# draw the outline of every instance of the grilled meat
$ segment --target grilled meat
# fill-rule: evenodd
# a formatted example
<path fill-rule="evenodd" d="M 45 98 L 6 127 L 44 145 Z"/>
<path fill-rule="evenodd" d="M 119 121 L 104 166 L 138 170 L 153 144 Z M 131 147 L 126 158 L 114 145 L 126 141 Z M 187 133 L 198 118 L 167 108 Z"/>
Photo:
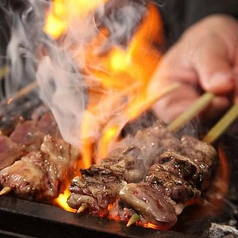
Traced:
<path fill-rule="evenodd" d="M 142 180 L 151 164 L 153 164 L 159 154 L 170 148 L 176 148 L 176 141 L 179 145 L 179 140 L 166 130 L 164 122 L 157 121 L 153 126 L 143 131 L 138 131 L 134 138 L 129 136 L 116 145 L 115 149 L 109 153 L 107 157 L 101 161 L 100 165 L 92 165 L 88 170 L 81 170 L 82 177 L 78 177 L 72 180 L 70 188 L 71 194 L 68 199 L 68 204 L 73 208 L 78 209 L 81 205 L 86 205 L 89 213 L 101 215 L 106 215 L 108 212 L 108 206 L 116 201 L 118 197 L 119 191 L 121 189 L 125 182 L 138 182 Z M 99 197 L 91 191 L 98 189 L 99 186 L 101 188 Z M 108 180 L 114 181 L 109 184 Z M 88 200 L 83 199 L 87 196 Z"/>
<path fill-rule="evenodd" d="M 20 146 L 16 143 L 12 141 L 9 137 L 5 136 L 0 136 L 0 169 L 2 169 L 12 164 L 18 159 L 22 156 L 22 150 Z"/>
<path fill-rule="evenodd" d="M 124 207 L 128 207 L 141 216 L 141 223 L 152 223 L 160 227 L 170 227 L 174 225 L 177 219 L 177 216 L 181 213 L 188 202 L 200 196 L 203 190 L 208 188 L 212 173 L 216 166 L 216 152 L 214 148 L 206 143 L 190 137 L 186 136 L 181 138 L 181 147 L 178 152 L 170 151 L 166 151 L 158 157 L 156 163 L 152 165 L 143 181 L 138 183 L 128 183 L 119 191 L 120 199 Z M 121 212 L 116 215 L 125 218 L 124 212 Z"/>
<path fill-rule="evenodd" d="M 11 140 L 19 145 L 25 153 L 35 150 L 39 148 L 43 140 L 44 135 L 34 121 L 26 121 L 22 123 L 20 123 L 18 124 L 15 129 L 10 136 L 10 138 Z"/>
<path fill-rule="evenodd" d="M 87 209 L 92 214 L 96 214 L 102 216 L 108 213 L 108 205 L 114 203 L 118 197 L 118 192 L 122 187 L 125 181 L 140 181 L 145 173 L 145 170 L 143 166 L 141 166 L 142 162 L 141 151 L 136 147 L 130 147 L 125 151 L 121 151 L 121 149 L 117 149 L 109 158 L 105 158 L 99 166 L 93 165 L 88 169 L 81 170 L 82 177 L 77 177 L 72 180 L 70 188 L 71 194 L 68 200 L 68 204 L 73 208 L 77 209 L 83 205 L 87 205 Z"/>
<path fill-rule="evenodd" d="M 47 201 L 57 197 L 61 191 L 63 192 L 67 185 L 65 181 L 70 180 L 74 175 L 76 161 L 80 158 L 79 151 L 64 141 L 61 136 L 57 125 L 51 112 L 42 111 L 42 113 L 37 110 L 34 115 L 34 120 L 23 120 L 19 123 L 18 123 L 13 131 L 9 136 L 0 136 L 0 187 L 11 187 L 11 192 L 18 196 L 26 199 L 43 200 Z"/>
<path fill-rule="evenodd" d="M 3 187 L 10 187 L 12 192 L 19 197 L 36 200 L 43 200 L 47 201 L 57 197 L 59 193 L 64 191 L 66 187 L 65 181 L 74 175 L 74 166 L 76 161 L 79 157 L 79 152 L 63 140 L 59 138 L 54 138 L 49 135 L 46 135 L 42 144 L 41 145 L 39 150 L 34 150 L 28 153 L 19 160 L 15 161 L 12 165 L 6 167 L 0 171 L 0 185 Z"/>
<path fill-rule="evenodd" d="M 39 120 L 26 120 L 22 119 L 15 127 L 15 128 L 9 136 L 4 135 L 0 135 L 0 169 L 2 169 L 13 164 L 17 160 L 18 160 L 23 156 L 30 152 L 35 150 L 39 150 L 42 143 L 45 135 L 49 134 L 55 138 L 61 138 L 60 132 L 54 119 L 52 113 L 47 112 L 40 116 L 42 117 L 36 118 Z"/>
<path fill-rule="evenodd" d="M 138 131 L 134 138 L 128 137 L 121 141 L 118 147 L 113 151 L 98 165 L 92 165 L 88 170 L 81 170 L 82 177 L 78 177 L 73 180 L 70 187 L 71 194 L 68 199 L 68 204 L 73 208 L 79 209 L 81 205 L 86 205 L 88 212 L 93 214 L 102 215 L 108 215 L 112 218 L 127 221 L 135 212 L 139 214 L 142 223 L 152 223 L 161 227 L 171 227 L 176 223 L 177 217 L 183 210 L 187 202 L 200 196 L 202 191 L 208 187 L 212 172 L 215 168 L 216 160 L 216 152 L 214 148 L 206 143 L 198 140 L 190 136 L 177 137 L 168 131 L 163 123 L 157 121 L 154 125 L 144 130 Z M 95 213 L 95 207 L 98 207 Z"/>

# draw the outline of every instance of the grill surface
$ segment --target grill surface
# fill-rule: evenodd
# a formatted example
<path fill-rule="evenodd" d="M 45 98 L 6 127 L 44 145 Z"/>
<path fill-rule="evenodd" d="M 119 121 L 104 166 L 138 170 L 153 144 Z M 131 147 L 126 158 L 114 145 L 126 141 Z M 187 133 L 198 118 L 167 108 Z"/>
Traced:
<path fill-rule="evenodd" d="M 124 224 L 117 222 L 99 218 L 92 216 L 67 212 L 57 207 L 52 206 L 19 199 L 5 196 L 0 198 L 0 237 L 39 237 L 50 238 L 55 237 L 60 238 L 89 237 L 96 236 L 97 238 L 104 237 L 110 238 L 113 237 L 120 237 L 163 238 L 195 238 L 199 236 L 186 235 L 173 231 L 160 231 L 134 226 L 128 228 Z"/>
<path fill-rule="evenodd" d="M 29 237 L 50 238 L 55 237 L 59 238 L 90 237 L 93 235 L 99 237 L 129 237 L 133 238 L 137 237 L 144 238 L 150 237 L 151 238 L 205 238 L 209 237 L 209 230 L 212 223 L 224 225 L 233 225 L 233 227 L 238 228 L 238 201 L 237 197 L 238 191 L 238 183 L 236 182 L 238 175 L 238 124 L 235 124 L 220 140 L 226 153 L 228 165 L 230 172 L 230 178 L 229 191 L 226 198 L 225 206 L 221 208 L 220 214 L 214 217 L 196 216 L 197 206 L 187 207 L 179 217 L 177 223 L 173 229 L 169 231 L 162 231 L 136 226 L 126 227 L 125 223 L 120 223 L 115 221 L 111 221 L 105 218 L 103 219 L 85 214 L 78 214 L 65 211 L 60 208 L 50 205 L 43 204 L 25 200 L 9 196 L 0 196 L 0 237 Z M 228 234 L 230 238 L 237 237 L 236 234 Z M 218 237 L 227 237 L 225 231 L 223 236 Z"/>

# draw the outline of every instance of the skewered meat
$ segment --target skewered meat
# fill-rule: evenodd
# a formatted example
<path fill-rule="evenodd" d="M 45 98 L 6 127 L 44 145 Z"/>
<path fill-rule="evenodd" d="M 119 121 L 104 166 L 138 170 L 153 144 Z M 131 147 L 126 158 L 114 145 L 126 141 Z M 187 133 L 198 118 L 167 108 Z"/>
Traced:
<path fill-rule="evenodd" d="M 9 137 L 5 136 L 0 136 L 0 169 L 2 169 L 12 164 L 18 159 L 21 157 L 22 153 L 21 147 L 10 139 Z"/>
<path fill-rule="evenodd" d="M 33 121 L 25 121 L 25 122 L 18 124 L 15 129 L 10 136 L 10 139 L 17 144 L 22 147 L 22 150 L 26 153 L 35 150 L 39 148 L 43 140 L 44 135 L 38 127 L 37 127 L 35 122 Z"/>
<path fill-rule="evenodd" d="M 25 153 L 29 152 L 33 150 L 39 149 L 43 141 L 44 136 L 48 134 L 54 137 L 58 137 L 61 138 L 60 132 L 54 119 L 52 113 L 48 112 L 47 112 L 38 120 L 28 120 L 18 124 L 14 130 L 9 137 L 16 143 L 22 147 L 22 149 Z"/>
<path fill-rule="evenodd" d="M 73 176 L 75 162 L 79 157 L 79 152 L 63 140 L 59 138 L 54 138 L 49 135 L 46 135 L 42 144 L 41 145 L 39 150 L 34 150 L 28 153 L 19 160 L 18 160 L 12 165 L 5 168 L 0 171 L 0 185 L 3 187 L 10 187 L 12 192 L 18 196 L 26 199 L 43 200 L 50 200 L 57 197 L 59 193 L 64 191 L 66 185 L 64 182 Z"/>
<path fill-rule="evenodd" d="M 46 112 L 37 120 L 26 120 L 26 121 L 22 119 L 16 126 L 12 133 L 8 136 L 0 135 L 0 169 L 2 169 L 13 164 L 17 160 L 31 151 L 40 149 L 42 143 L 45 135 L 49 134 L 57 138 L 61 138 L 59 130 L 51 112 Z"/>
<path fill-rule="evenodd" d="M 73 208 L 77 209 L 83 205 L 87 205 L 90 213 L 100 215 L 100 216 L 108 214 L 108 205 L 113 203 L 118 197 L 118 192 L 123 185 L 125 181 L 138 181 L 142 179 L 144 174 L 144 168 L 141 164 L 141 152 L 138 148 L 134 147 L 129 147 L 126 151 L 122 152 L 121 149 L 116 150 L 115 154 L 111 154 L 111 157 L 102 161 L 102 162 L 99 166 L 93 165 L 88 169 L 81 170 L 82 177 L 77 177 L 72 180 L 70 188 L 71 195 L 68 199 L 68 204 Z"/>
<path fill-rule="evenodd" d="M 0 166 L 2 170 L 0 172 L 0 186 L 10 188 L 11 192 L 18 196 L 26 199 L 43 200 L 48 201 L 58 196 L 60 192 L 64 191 L 67 185 L 65 182 L 70 180 L 74 175 L 75 168 L 74 167 L 76 162 L 79 158 L 79 151 L 71 146 L 63 140 L 55 120 L 51 112 L 45 112 L 43 109 L 43 114 L 36 112 L 34 116 L 34 120 L 23 120 L 18 124 L 16 126 L 14 130 L 9 136 L 0 136 Z"/>
<path fill-rule="evenodd" d="M 128 221 L 131 216 L 136 212 L 140 215 L 140 223 L 151 223 L 158 226 L 162 228 L 170 227 L 174 225 L 177 220 L 177 216 L 175 212 L 172 204 L 168 201 L 169 197 L 167 197 L 165 193 L 166 193 L 165 189 L 161 186 L 157 186 L 156 189 L 148 183 L 144 182 L 138 183 L 131 183 L 124 186 L 120 191 L 120 197 L 121 201 L 125 202 L 124 206 L 123 211 L 118 214 L 121 221 Z M 126 206 L 126 212 L 127 214 L 129 209 L 130 211 L 129 215 L 124 216 L 124 210 Z M 113 217 L 110 215 L 111 219 Z"/>
<path fill-rule="evenodd" d="M 88 170 L 81 170 L 82 177 L 77 177 L 73 179 L 70 188 L 71 194 L 68 199 L 68 203 L 72 208 L 79 209 L 82 205 L 86 205 L 89 212 L 93 214 L 102 214 L 106 215 L 108 213 L 107 206 L 113 203 L 117 200 L 119 192 L 125 181 L 128 182 L 138 182 L 142 180 L 151 164 L 153 164 L 158 155 L 169 148 L 176 148 L 180 142 L 180 141 L 167 131 L 163 122 L 157 121 L 153 126 L 143 131 L 138 131 L 135 137 L 128 136 L 118 144 L 114 150 L 109 154 L 107 158 L 103 159 L 99 166 L 93 164 Z M 98 190 L 98 186 L 101 188 L 100 193 L 101 191 L 100 197 L 95 196 L 92 190 Z M 111 184 L 107 181 L 112 180 Z M 86 195 L 89 200 L 86 200 Z"/>
<path fill-rule="evenodd" d="M 199 197 L 202 191 L 208 187 L 212 172 L 215 167 L 216 161 L 216 152 L 214 148 L 206 143 L 189 136 L 185 136 L 178 138 L 167 130 L 164 124 L 158 121 L 151 127 L 144 130 L 138 131 L 134 138 L 128 137 L 121 142 L 119 147 L 110 153 L 108 157 L 103 160 L 99 166 L 93 165 L 87 170 L 81 170 L 82 178 L 78 177 L 73 180 L 70 187 L 71 194 L 68 199 L 68 204 L 73 208 L 79 209 L 81 205 L 86 205 L 88 212 L 93 214 L 108 215 L 109 211 L 109 217 L 127 221 L 135 212 L 139 214 L 141 223 L 152 223 L 158 226 L 166 227 L 170 227 L 175 224 L 177 217 L 183 210 L 187 202 L 194 198 Z M 100 199 L 98 199 L 98 193 L 91 192 L 95 189 L 100 190 Z M 106 202 L 102 206 L 100 201 L 104 201 L 107 196 Z M 127 148 L 123 150 L 123 146 L 130 144 Z M 105 179 L 110 173 L 110 180 Z M 94 207 L 98 207 L 95 213 Z"/>
<path fill-rule="evenodd" d="M 180 154 L 173 151 L 165 152 L 159 156 L 156 163 L 152 165 L 143 181 L 138 183 L 127 183 L 120 191 L 120 200 L 125 204 L 123 205 L 135 210 L 137 214 L 140 214 L 142 223 L 152 223 L 160 227 L 170 227 L 174 225 L 177 219 L 177 217 L 183 210 L 187 202 L 199 197 L 202 191 L 208 187 L 212 172 L 214 170 L 216 162 L 216 152 L 213 147 L 204 142 L 202 142 L 188 136 L 182 138 Z M 124 218 L 125 216 L 122 211 L 118 215 Z M 189 148 L 192 144 L 194 146 Z"/>

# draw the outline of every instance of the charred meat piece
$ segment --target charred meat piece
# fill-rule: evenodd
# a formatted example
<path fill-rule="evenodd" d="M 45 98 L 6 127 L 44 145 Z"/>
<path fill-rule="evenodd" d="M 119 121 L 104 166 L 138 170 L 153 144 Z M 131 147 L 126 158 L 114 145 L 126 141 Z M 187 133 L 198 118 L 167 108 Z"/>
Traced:
<path fill-rule="evenodd" d="M 82 206 L 86 206 L 88 211 L 92 214 L 100 216 L 105 216 L 108 212 L 108 205 L 114 203 L 118 197 L 118 192 L 122 186 L 123 182 L 110 171 L 103 168 L 95 168 L 95 169 L 91 167 L 88 171 L 84 171 L 83 178 L 76 177 L 72 180 L 70 188 L 71 194 L 68 199 L 69 206 L 73 208 L 78 210 Z"/>
<path fill-rule="evenodd" d="M 2 169 L 12 164 L 22 156 L 22 150 L 20 146 L 16 143 L 12 141 L 9 137 L 5 136 L 0 136 L 0 169 Z"/>
<path fill-rule="evenodd" d="M 123 211 L 118 214 L 120 216 L 120 220 L 127 219 L 123 221 L 128 221 L 130 217 L 124 215 L 124 211 L 128 212 L 127 210 L 131 208 L 131 217 L 135 212 L 140 215 L 140 223 L 151 223 L 159 227 L 164 228 L 173 226 L 177 220 L 177 216 L 174 210 L 173 204 L 169 201 L 169 197 L 166 196 L 166 192 L 164 186 L 158 186 L 155 188 L 148 183 L 144 182 L 138 183 L 131 183 L 124 186 L 120 191 L 120 198 L 122 202 L 123 200 L 124 206 Z"/>
<path fill-rule="evenodd" d="M 82 205 L 87 207 L 87 211 L 92 214 L 106 215 L 108 212 L 108 206 L 116 201 L 118 197 L 119 191 L 125 183 L 138 182 L 144 178 L 148 169 L 162 152 L 171 148 L 175 148 L 179 146 L 180 140 L 176 138 L 165 128 L 165 124 L 158 120 L 153 126 L 143 131 L 138 131 L 135 137 L 127 137 L 122 141 L 116 145 L 115 149 L 109 153 L 107 157 L 101 161 L 100 165 L 92 165 L 89 169 L 81 170 L 82 177 L 77 177 L 71 181 L 71 185 L 69 189 L 71 193 L 68 199 L 69 206 L 78 210 Z M 97 193 L 93 192 L 99 190 L 100 186 L 100 197 Z M 103 204 L 101 204 L 102 199 L 103 197 Z"/>
<path fill-rule="evenodd" d="M 21 159 L 21 157 L 34 150 L 39 150 L 42 143 L 45 135 L 49 134 L 57 138 L 61 138 L 59 130 L 53 116 L 51 112 L 47 111 L 37 120 L 24 120 L 23 118 L 16 124 L 14 129 L 9 136 L 4 135 L 0 135 L 0 169 L 2 169 L 13 164 L 17 160 Z"/>
<path fill-rule="evenodd" d="M 208 180 L 210 181 L 213 168 L 215 165 L 216 151 L 212 146 L 205 143 L 194 138 L 184 137 L 180 140 L 187 140 L 182 143 L 179 152 L 167 151 L 160 155 L 157 160 L 157 163 L 153 164 L 149 170 L 147 175 L 142 182 L 136 183 L 126 184 L 120 192 L 120 199 L 124 206 L 133 210 L 142 217 L 140 222 L 152 223 L 160 227 L 170 227 L 174 225 L 177 219 L 176 217 L 182 212 L 187 202 L 199 197 L 204 189 L 208 188 Z M 125 216 L 122 211 L 117 213 L 124 218 Z M 194 146 L 192 147 L 186 147 L 187 143 Z M 189 157 L 179 154 L 181 152 Z"/>
<path fill-rule="evenodd" d="M 118 193 L 121 188 L 126 180 L 133 181 L 138 181 L 142 179 L 145 171 L 143 166 L 141 166 L 141 162 L 140 158 L 141 152 L 138 148 L 134 147 L 129 147 L 126 151 L 122 152 L 118 150 L 109 158 L 105 158 L 99 166 L 93 165 L 88 169 L 81 170 L 82 177 L 77 177 L 72 180 L 70 188 L 71 194 L 68 200 L 69 206 L 78 210 L 82 205 L 87 206 L 87 210 L 92 214 L 103 216 L 107 215 L 108 211 L 108 206 L 114 203 L 118 198 Z M 118 152 L 120 155 L 119 157 Z"/>
<path fill-rule="evenodd" d="M 36 125 L 37 124 L 33 121 L 25 121 L 25 122 L 18 124 L 15 129 L 10 136 L 10 139 L 16 143 L 20 146 L 21 146 L 25 153 L 38 149 L 43 141 L 43 139 L 44 135 Z"/>
<path fill-rule="evenodd" d="M 2 187 L 10 187 L 12 192 L 18 196 L 23 198 L 30 199 L 41 199 L 44 193 L 48 191 L 47 182 L 47 176 L 44 170 L 44 162 L 45 154 L 39 151 L 33 151 L 14 163 L 14 164 L 0 171 L 0 183 Z"/>
<path fill-rule="evenodd" d="M 181 142 L 179 138 L 175 137 L 172 133 L 168 131 L 165 124 L 162 121 L 158 120 L 150 127 L 144 129 L 138 130 L 134 137 L 130 136 L 126 137 L 119 143 L 115 146 L 113 151 L 110 152 L 106 159 L 102 160 L 102 163 L 106 163 L 104 161 L 110 160 L 112 164 L 116 164 L 118 159 L 116 158 L 120 158 L 125 151 L 130 151 L 130 148 L 137 148 L 137 151 L 140 150 L 141 156 L 140 160 L 141 162 L 141 167 L 145 167 L 145 172 L 149 169 L 151 165 L 155 163 L 158 157 L 165 151 L 178 151 L 180 147 Z M 142 176 L 144 178 L 145 173 Z"/>
<path fill-rule="evenodd" d="M 210 179 L 216 170 L 218 165 L 217 154 L 213 146 L 210 145 L 193 137 L 189 136 L 183 136 L 181 139 L 181 148 L 180 153 L 190 159 L 191 163 L 196 164 L 199 169 L 199 172 L 195 174 L 195 177 L 193 177 L 194 183 L 203 190 L 209 186 L 211 179 Z"/>
<path fill-rule="evenodd" d="M 70 189 L 71 193 L 68 199 L 69 206 L 78 209 L 82 204 L 86 206 L 89 213 L 107 215 L 107 211 L 110 218 L 116 219 L 120 218 L 121 221 L 128 221 L 133 214 L 137 213 L 140 217 L 140 223 L 152 223 L 160 227 L 168 228 L 174 225 L 177 220 L 177 216 L 181 213 L 188 202 L 200 196 L 203 190 L 207 188 L 211 179 L 212 172 L 215 167 L 216 161 L 216 150 L 210 145 L 189 136 L 185 136 L 178 138 L 167 130 L 165 125 L 158 120 L 154 125 L 144 130 L 140 130 L 134 137 L 128 137 L 122 140 L 116 148 L 102 161 L 100 165 L 94 165 L 86 170 L 82 170 L 82 178 L 78 177 L 72 181 Z M 102 207 L 100 204 L 102 200 L 107 202 Z M 110 175 L 111 185 L 110 183 L 108 175 Z M 95 212 L 95 207 L 97 207 L 97 211 Z"/>
<path fill-rule="evenodd" d="M 55 119 L 53 115 L 50 111 L 46 111 L 48 112 L 43 113 L 37 121 L 36 119 L 36 124 L 37 126 L 44 135 L 46 135 L 48 134 L 54 137 L 55 138 L 61 138 L 60 130 L 59 129 Z"/>
<path fill-rule="evenodd" d="M 39 149 L 43 141 L 44 136 L 48 134 L 54 137 L 57 137 L 61 138 L 61 136 L 58 127 L 54 118 L 51 112 L 48 112 L 43 114 L 41 118 L 38 119 L 40 120 L 27 120 L 23 122 L 16 125 L 16 127 L 9 137 L 16 143 L 21 146 L 23 151 L 25 151 L 25 153 L 35 150 Z"/>
<path fill-rule="evenodd" d="M 55 195 L 65 190 L 67 185 L 66 182 L 75 175 L 75 169 L 76 163 L 80 157 L 79 150 L 73 147 L 62 139 L 60 138 L 54 138 L 49 135 L 46 135 L 42 144 L 40 148 L 42 152 L 47 155 L 47 159 L 45 162 L 45 169 L 47 173 L 50 184 L 51 190 Z"/>
<path fill-rule="evenodd" d="M 73 177 L 74 166 L 79 157 L 79 152 L 60 138 L 54 138 L 49 135 L 46 135 L 40 149 L 32 151 L 24 156 L 13 164 L 5 168 L 0 171 L 0 183 L 1 187 L 10 187 L 12 192 L 20 198 L 48 201 L 58 196 L 60 192 L 63 192 L 66 186 L 65 181 Z"/>

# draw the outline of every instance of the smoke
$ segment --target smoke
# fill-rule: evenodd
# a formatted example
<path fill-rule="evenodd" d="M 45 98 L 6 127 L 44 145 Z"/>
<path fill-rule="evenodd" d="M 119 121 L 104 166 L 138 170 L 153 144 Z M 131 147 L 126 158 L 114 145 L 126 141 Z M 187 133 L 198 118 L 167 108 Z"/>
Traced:
<path fill-rule="evenodd" d="M 83 85 L 80 85 L 78 75 L 65 70 L 59 65 L 54 64 L 48 56 L 45 56 L 39 64 L 37 74 L 37 78 L 40 86 L 42 90 L 42 99 L 47 102 L 52 111 L 57 122 L 62 135 L 66 140 L 74 146 L 78 148 L 81 144 L 80 137 L 80 129 L 82 116 L 85 106 L 85 97 L 82 91 Z"/>
<path fill-rule="evenodd" d="M 4 83 L 4 89 L 5 97 L 9 98 L 16 93 L 19 89 L 23 87 L 29 83 L 35 80 L 36 48 L 39 43 L 44 35 L 42 31 L 43 23 L 44 22 L 42 13 L 46 3 L 45 1 L 35 1 L 2 1 L 0 4 L 1 13 L 3 17 L 2 20 L 4 26 L 5 24 L 5 29 L 1 29 L 3 34 L 9 39 L 6 49 L 5 62 L 9 69 L 9 73 L 6 75 Z"/>
<path fill-rule="evenodd" d="M 135 32 L 140 24 L 146 12 L 146 4 L 144 1 L 132 0 L 131 1 L 125 0 L 117 1 L 119 0 L 109 0 L 106 4 L 99 7 L 95 12 L 95 22 L 96 26 L 99 30 L 107 28 L 108 34 L 107 40 L 102 47 L 102 52 L 107 51 L 110 47 L 115 46 L 126 48 L 130 41 L 132 36 Z"/>
<path fill-rule="evenodd" d="M 113 47 L 126 48 L 131 38 L 137 29 L 147 10 L 146 2 L 142 0 L 123 0 L 119 1 L 113 0 L 108 1 L 100 5 L 94 10 L 88 13 L 87 16 L 76 16 L 68 22 L 68 27 L 62 36 L 56 40 L 53 39 L 44 32 L 46 10 L 50 8 L 50 2 L 42 0 L 31 0 L 25 1 L 3 1 L 0 6 L 4 13 L 6 21 L 9 27 L 9 42 L 7 47 L 6 58 L 10 71 L 5 80 L 5 93 L 7 98 L 15 93 L 21 88 L 37 79 L 40 89 L 40 97 L 49 107 L 53 113 L 58 124 L 62 135 L 65 140 L 75 146 L 80 147 L 80 135 L 83 113 L 87 105 L 87 93 L 90 88 L 99 85 L 99 81 L 91 71 L 92 69 L 103 72 L 107 71 L 100 63 L 100 54 L 106 55 L 109 50 Z M 95 123 L 85 136 L 93 137 L 97 137 L 98 133 L 95 128 L 98 128 L 96 115 L 91 115 L 92 121 Z M 103 39 L 94 46 L 93 43 L 95 38 Z M 91 60 L 87 59 L 88 49 L 90 49 Z"/>

